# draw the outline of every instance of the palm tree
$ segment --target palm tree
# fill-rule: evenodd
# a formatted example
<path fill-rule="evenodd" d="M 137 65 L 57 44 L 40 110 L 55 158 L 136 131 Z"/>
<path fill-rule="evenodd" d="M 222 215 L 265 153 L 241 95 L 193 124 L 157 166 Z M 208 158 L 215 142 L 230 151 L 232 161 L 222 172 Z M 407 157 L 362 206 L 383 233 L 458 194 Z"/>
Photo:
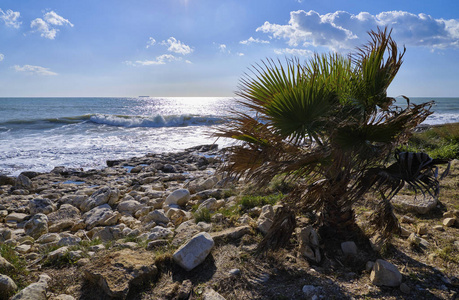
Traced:
<path fill-rule="evenodd" d="M 417 105 L 409 102 L 403 107 L 395 106 L 395 99 L 387 96 L 387 89 L 400 68 L 405 49 L 400 52 L 387 29 L 369 32 L 370 41 L 348 57 L 334 53 L 315 56 L 303 64 L 297 59 L 287 60 L 285 64 L 269 59 L 253 67 L 251 75 L 247 75 L 242 79 L 237 95 L 241 98 L 240 103 L 246 108 L 245 112 L 235 110 L 232 122 L 219 129 L 217 136 L 235 139 L 240 142 L 229 149 L 227 162 L 224 168 L 230 175 L 242 178 L 259 186 L 265 186 L 275 176 L 280 174 L 298 183 L 297 187 L 286 200 L 287 206 L 275 218 L 275 225 L 265 239 L 265 245 L 276 247 L 286 243 L 294 227 L 293 212 L 313 211 L 321 216 L 319 225 L 330 230 L 332 234 L 347 232 L 355 230 L 353 204 L 371 190 L 377 191 L 380 197 L 379 210 L 376 214 L 376 224 L 386 232 L 396 230 L 398 226 L 389 201 L 407 181 L 411 186 L 436 195 L 438 191 L 438 180 L 433 169 L 438 161 L 434 161 L 424 154 L 398 154 L 394 163 L 387 168 L 397 146 L 407 141 L 413 129 L 430 115 L 432 102 Z"/>

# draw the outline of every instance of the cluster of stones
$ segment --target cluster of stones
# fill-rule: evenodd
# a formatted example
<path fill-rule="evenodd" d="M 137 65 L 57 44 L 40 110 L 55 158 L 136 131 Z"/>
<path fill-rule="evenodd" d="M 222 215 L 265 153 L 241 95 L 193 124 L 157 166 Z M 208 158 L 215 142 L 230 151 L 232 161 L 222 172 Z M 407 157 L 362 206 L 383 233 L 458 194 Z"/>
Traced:
<path fill-rule="evenodd" d="M 125 160 L 107 161 L 108 168 L 87 171 L 57 167 L 49 173 L 25 172 L 17 177 L 0 176 L 0 242 L 10 246 L 32 266 L 66 257 L 82 266 L 85 277 L 89 280 L 101 285 L 109 296 L 124 298 L 132 284 L 142 283 L 145 278 L 153 278 L 157 273 L 152 252 L 139 252 L 137 242 L 124 242 L 130 238 L 147 242 L 150 249 L 171 242 L 179 248 L 173 256 L 174 261 L 186 270 L 191 270 L 204 261 L 214 245 L 214 240 L 224 239 L 225 232 L 209 235 L 210 225 L 203 222 L 196 224 L 190 208 L 195 205 L 214 211 L 232 201 L 234 197 L 224 198 L 225 189 L 220 188 L 222 179 L 215 176 L 215 171 L 221 160 L 221 154 L 216 145 L 205 145 L 188 149 L 181 153 L 151 154 L 144 157 Z M 104 257 L 102 262 L 98 261 L 96 253 L 106 248 L 103 244 L 92 245 L 86 253 L 76 247 L 84 241 L 92 241 L 98 239 L 104 242 L 112 241 L 124 249 L 110 253 L 110 257 Z M 17 290 L 16 284 L 7 275 L 0 275 L 0 289 L 13 292 Z M 240 236 L 250 230 L 247 225 L 225 234 Z M 39 285 L 47 287 L 47 275 L 43 275 Z M 25 289 L 15 296 L 21 299 L 23 293 Z M 9 264 L 5 259 L 1 258 L 5 266 Z"/>
<path fill-rule="evenodd" d="M 255 207 L 238 219 L 239 227 L 212 232 L 212 225 L 204 222 L 196 222 L 191 209 L 196 206 L 198 212 L 205 210 L 215 212 L 224 207 L 230 207 L 236 204 L 234 197 L 224 189 L 226 178 L 220 178 L 215 171 L 221 162 L 222 152 L 214 145 L 205 145 L 188 149 L 181 153 L 150 154 L 145 157 L 107 161 L 108 167 L 101 170 L 82 170 L 57 167 L 49 173 L 24 172 L 17 177 L 0 176 L 0 242 L 13 247 L 18 254 L 26 258 L 31 268 L 45 261 L 55 261 L 65 257 L 77 263 L 81 268 L 86 279 L 101 287 L 109 297 L 125 299 L 131 287 L 158 276 L 153 249 L 167 244 L 178 248 L 172 256 L 174 262 L 187 271 L 191 271 L 203 262 L 216 244 L 229 240 L 238 239 L 251 232 L 254 226 L 264 235 L 271 229 L 276 211 L 280 206 Z M 402 276 L 395 266 L 384 260 L 366 263 L 372 284 L 380 286 L 399 286 L 402 291 L 410 290 L 402 282 Z M 322 260 L 320 238 L 311 225 L 297 229 L 296 235 L 299 240 L 299 253 L 312 262 L 317 264 Z M 20 291 L 13 299 L 49 299 L 46 292 L 49 276 L 42 274 L 39 281 Z M 0 291 L 15 292 L 18 286 L 7 275 L 0 275 Z M 85 251 L 79 249 L 77 245 L 94 240 L 113 243 L 117 250 L 105 251 L 105 244 L 94 244 Z M 344 256 L 358 256 L 358 250 L 353 241 L 342 243 L 342 251 Z M 319 288 L 309 285 L 302 288 L 306 296 L 314 298 L 321 292 Z M 206 289 L 204 294 L 213 299 L 225 299 L 212 289 Z M 14 268 L 10 263 L 0 257 L 0 269 Z M 217 213 L 212 216 L 212 223 L 222 222 L 224 215 Z M 138 244 L 127 240 L 143 241 L 148 244 L 147 250 L 139 248 Z M 52 295 L 51 299 L 74 299 L 69 295 Z M 453 218 L 456 225 L 458 214 L 445 215 L 445 221 Z M 231 271 L 236 274 L 241 271 L 236 269 Z M 450 226 L 451 220 L 444 226 Z"/>

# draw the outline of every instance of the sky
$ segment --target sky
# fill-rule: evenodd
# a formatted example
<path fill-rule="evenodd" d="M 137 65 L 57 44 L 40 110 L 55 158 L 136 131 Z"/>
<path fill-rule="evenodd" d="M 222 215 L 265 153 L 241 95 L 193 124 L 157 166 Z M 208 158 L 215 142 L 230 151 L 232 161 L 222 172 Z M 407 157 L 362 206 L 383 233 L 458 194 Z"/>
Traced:
<path fill-rule="evenodd" d="M 427 97 L 459 97 L 459 0 L 387 0 L 383 1 L 339 0 L 95 0 L 1 0 L 0 5 L 0 97 L 129 97 L 143 95 L 160 97 L 171 96 L 233 96 L 243 75 L 253 66 L 268 58 L 283 59 L 295 56 L 305 61 L 315 53 L 336 52 L 347 54 L 368 40 L 368 31 L 387 26 L 392 29 L 392 36 L 399 45 L 407 48 L 403 64 L 388 92 L 390 96 Z"/>

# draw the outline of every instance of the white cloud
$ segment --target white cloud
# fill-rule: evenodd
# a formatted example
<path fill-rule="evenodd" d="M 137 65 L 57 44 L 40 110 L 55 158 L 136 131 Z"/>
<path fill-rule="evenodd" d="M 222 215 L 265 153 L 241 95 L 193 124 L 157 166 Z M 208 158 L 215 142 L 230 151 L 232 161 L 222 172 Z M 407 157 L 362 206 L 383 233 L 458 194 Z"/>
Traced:
<path fill-rule="evenodd" d="M 218 47 L 219 51 L 223 53 L 231 53 L 231 51 L 226 48 L 228 47 L 224 44 L 219 44 Z"/>
<path fill-rule="evenodd" d="M 246 40 L 240 41 L 240 44 L 248 45 L 254 43 L 269 44 L 270 42 L 265 40 L 255 39 L 252 37 L 250 37 L 250 38 Z"/>
<path fill-rule="evenodd" d="M 18 72 L 24 72 L 35 75 L 51 76 L 58 75 L 58 74 L 49 70 L 49 68 L 45 68 L 40 66 L 26 65 L 22 66 L 16 65 L 13 68 Z"/>
<path fill-rule="evenodd" d="M 244 56 L 246 54 L 242 53 L 237 53 L 238 56 Z"/>
<path fill-rule="evenodd" d="M 162 41 L 161 44 L 162 45 L 168 46 L 168 51 L 183 55 L 189 54 L 194 51 L 193 50 L 190 46 L 184 44 L 180 41 L 174 38 L 175 37 L 171 37 L 166 41 Z"/>
<path fill-rule="evenodd" d="M 177 57 L 173 55 L 169 54 L 164 54 L 159 56 L 154 60 L 146 60 L 128 61 L 124 62 L 128 65 L 133 66 L 144 66 L 159 65 L 163 65 L 167 63 L 167 62 L 178 61 L 182 60 L 182 58 L 181 57 Z"/>
<path fill-rule="evenodd" d="M 312 10 L 308 11 L 300 10 L 291 12 L 288 24 L 283 25 L 266 22 L 256 30 L 269 34 L 278 39 L 285 39 L 289 46 L 324 46 L 335 50 L 342 49 L 350 49 L 367 40 L 367 30 L 376 30 L 377 26 L 393 28 L 393 36 L 396 41 L 401 44 L 438 48 L 459 47 L 459 20 L 452 19 L 448 20 L 434 18 L 425 14 L 414 14 L 402 11 L 389 11 L 374 15 L 366 12 L 362 12 L 356 15 L 343 11 L 339 11 L 322 15 Z"/>
<path fill-rule="evenodd" d="M 15 12 L 11 10 L 10 9 L 5 12 L 4 11 L 0 9 L 0 19 L 2 19 L 5 23 L 6 26 L 10 27 L 19 28 L 22 23 L 23 22 L 19 22 L 18 20 L 20 16 L 20 12 Z"/>
<path fill-rule="evenodd" d="M 282 49 L 274 49 L 275 54 L 280 55 L 285 55 L 304 56 L 311 56 L 315 53 L 314 52 L 306 49 L 299 49 L 289 48 L 286 48 Z"/>
<path fill-rule="evenodd" d="M 44 14 L 44 18 L 37 18 L 32 21 L 30 26 L 35 32 L 39 32 L 42 37 L 49 39 L 55 39 L 56 36 L 59 29 L 52 27 L 55 26 L 62 26 L 67 25 L 73 27 L 74 25 L 68 20 L 63 18 L 53 11 Z"/>
<path fill-rule="evenodd" d="M 4 60 L 4 54 L 1 54 L 0 52 L 0 62 Z"/>
<path fill-rule="evenodd" d="M 149 38 L 149 42 L 148 40 L 146 48 L 148 48 L 156 44 L 156 40 L 154 38 L 150 37 Z"/>
<path fill-rule="evenodd" d="M 38 32 L 40 32 L 42 37 L 49 39 L 54 39 L 56 35 L 58 30 L 56 29 L 50 28 L 48 24 L 44 20 L 40 18 L 35 18 L 31 23 L 31 28 Z"/>

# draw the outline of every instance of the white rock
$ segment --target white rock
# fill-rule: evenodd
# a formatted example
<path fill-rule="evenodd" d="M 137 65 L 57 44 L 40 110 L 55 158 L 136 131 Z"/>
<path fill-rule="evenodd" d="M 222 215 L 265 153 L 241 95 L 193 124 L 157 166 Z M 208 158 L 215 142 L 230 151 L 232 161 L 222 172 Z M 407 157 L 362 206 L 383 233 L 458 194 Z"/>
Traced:
<path fill-rule="evenodd" d="M 120 193 L 118 189 L 116 188 L 107 187 L 103 187 L 94 193 L 87 199 L 81 204 L 80 208 L 83 212 L 87 212 L 95 207 L 100 206 L 104 204 L 112 205 L 116 204 L 119 199 Z"/>
<path fill-rule="evenodd" d="M 144 223 L 154 222 L 158 224 L 161 223 L 167 224 L 170 220 L 166 215 L 163 210 L 156 210 L 152 211 L 147 215 L 140 219 Z"/>
<path fill-rule="evenodd" d="M 402 280 L 402 276 L 396 266 L 384 260 L 378 259 L 373 267 L 372 271 L 370 275 L 370 279 L 372 283 L 378 286 L 387 286 L 396 287 L 400 285 Z"/>
<path fill-rule="evenodd" d="M 168 196 L 163 204 L 163 206 L 168 206 L 172 204 L 181 206 L 185 206 L 188 201 L 189 201 L 191 197 L 190 192 L 186 189 L 178 189 L 173 192 Z"/>
<path fill-rule="evenodd" d="M 197 266 L 202 263 L 211 251 L 215 243 L 209 233 L 204 232 L 196 235 L 190 240 L 185 244 L 180 247 L 173 255 L 173 260 L 179 265 L 186 270 L 189 271 Z"/>
<path fill-rule="evenodd" d="M 12 213 L 5 217 L 5 222 L 21 222 L 28 217 L 28 215 L 23 213 Z"/>
<path fill-rule="evenodd" d="M 51 279 L 48 275 L 44 274 L 45 275 L 40 275 L 40 278 L 38 282 L 31 284 L 22 290 L 12 298 L 10 299 L 13 300 L 46 300 L 47 298 L 47 290 L 48 286 L 47 282 Z"/>
<path fill-rule="evenodd" d="M 41 213 L 37 213 L 39 214 L 34 215 L 30 220 L 25 223 L 24 228 L 25 234 L 26 234 L 34 238 L 34 239 L 38 239 L 41 235 L 48 233 L 48 219 L 46 215 Z"/>
<path fill-rule="evenodd" d="M 272 206 L 270 205 L 266 205 L 262 207 L 262 211 L 257 221 L 257 225 L 259 230 L 264 234 L 268 232 L 271 227 L 273 223 L 274 214 L 274 210 Z"/>
<path fill-rule="evenodd" d="M 206 288 L 202 296 L 202 299 L 205 300 L 224 300 L 226 299 L 217 292 L 211 288 Z"/>
<path fill-rule="evenodd" d="M 86 227 L 89 230 L 97 226 L 108 226 L 116 224 L 121 215 L 117 212 L 114 212 L 108 204 L 103 204 L 92 209 L 84 214 L 83 216 Z"/>
<path fill-rule="evenodd" d="M 142 207 L 142 204 L 135 200 L 129 200 L 121 202 L 120 202 L 117 207 L 117 210 L 122 214 L 127 215 L 131 215 L 131 216 L 138 210 Z"/>
<path fill-rule="evenodd" d="M 148 236 L 148 240 L 156 240 L 160 239 L 167 238 L 173 235 L 173 233 L 169 228 L 165 228 L 160 226 L 157 226 L 153 228 Z"/>
<path fill-rule="evenodd" d="M 443 221 L 443 225 L 447 227 L 451 227 L 455 225 L 456 221 L 457 221 L 456 218 L 445 218 Z"/>

